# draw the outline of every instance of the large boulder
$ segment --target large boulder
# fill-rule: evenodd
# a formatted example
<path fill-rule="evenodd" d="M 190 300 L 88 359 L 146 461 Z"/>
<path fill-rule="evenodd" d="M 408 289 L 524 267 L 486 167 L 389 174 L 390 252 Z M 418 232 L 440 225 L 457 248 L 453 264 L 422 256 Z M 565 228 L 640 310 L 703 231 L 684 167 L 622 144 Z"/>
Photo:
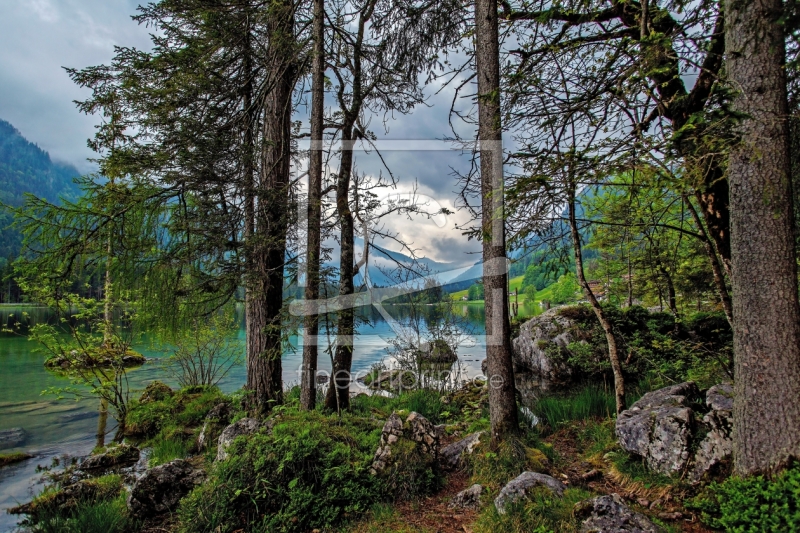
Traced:
<path fill-rule="evenodd" d="M 694 412 L 691 406 L 701 394 L 694 382 L 686 382 L 648 393 L 632 405 L 630 409 L 622 412 L 617 419 L 615 430 L 620 444 L 626 451 L 643 457 L 648 467 L 658 473 L 669 475 L 681 472 L 686 468 L 692 458 L 691 451 L 692 438 L 695 430 L 695 421 Z"/>
<path fill-rule="evenodd" d="M 729 384 L 719 384 L 710 388 L 703 399 L 695 383 L 687 382 L 648 393 L 619 416 L 616 423 L 616 433 L 622 448 L 631 453 L 641 456 L 651 470 L 665 475 L 686 474 L 690 481 L 698 482 L 710 472 L 717 471 L 723 465 L 729 463 L 732 452 L 732 431 L 733 387 Z"/>
<path fill-rule="evenodd" d="M 108 469 L 118 467 L 130 466 L 138 461 L 140 457 L 140 452 L 138 448 L 125 444 L 119 444 L 119 445 L 107 448 L 105 452 L 87 457 L 80 465 L 81 470 L 87 471 Z"/>
<path fill-rule="evenodd" d="M 613 494 L 594 498 L 580 503 L 576 505 L 575 514 L 580 517 L 587 517 L 582 521 L 581 533 L 663 533 L 662 529 L 654 524 L 645 516 L 630 509 L 617 494 Z"/>
<path fill-rule="evenodd" d="M 127 501 L 128 508 L 134 516 L 143 518 L 170 511 L 176 508 L 179 501 L 195 487 L 203 482 L 205 475 L 202 470 L 196 469 L 188 462 L 182 459 L 178 459 L 153 468 L 147 471 L 132 487 Z"/>
<path fill-rule="evenodd" d="M 480 505 L 480 497 L 484 488 L 479 484 L 474 484 L 468 488 L 457 493 L 450 501 L 449 506 L 452 509 L 460 508 L 465 509 L 477 509 Z"/>
<path fill-rule="evenodd" d="M 218 439 L 217 453 L 216 460 L 223 461 L 228 458 L 228 449 L 235 439 L 244 435 L 253 435 L 263 428 L 270 429 L 270 424 L 251 418 L 244 418 L 228 426 L 223 430 Z"/>
<path fill-rule="evenodd" d="M 733 451 L 732 436 L 733 387 L 729 384 L 719 384 L 709 389 L 706 394 L 706 405 L 710 410 L 704 415 L 702 423 L 708 431 L 698 445 L 689 477 L 692 482 L 699 482 L 705 475 L 724 463 L 730 460 Z"/>
<path fill-rule="evenodd" d="M 485 433 L 481 431 L 472 434 L 441 449 L 439 453 L 439 461 L 441 466 L 445 469 L 455 469 L 462 465 L 464 456 L 472 454 L 475 447 L 479 444 Z"/>
<path fill-rule="evenodd" d="M 562 497 L 563 493 L 566 488 L 564 484 L 552 477 L 544 474 L 527 471 L 521 474 L 506 484 L 495 499 L 494 503 L 499 514 L 505 514 L 506 510 L 506 506 L 525 497 L 530 490 L 536 487 L 544 487 L 549 490 L 558 497 Z"/>
<path fill-rule="evenodd" d="M 520 325 L 519 335 L 512 341 L 513 349 L 513 360 L 515 371 L 528 371 L 545 381 L 556 383 L 568 382 L 572 377 L 573 372 L 563 356 L 569 353 L 568 347 L 574 340 L 571 332 L 574 328 L 575 324 L 573 320 L 561 314 L 559 308 L 549 310 Z"/>

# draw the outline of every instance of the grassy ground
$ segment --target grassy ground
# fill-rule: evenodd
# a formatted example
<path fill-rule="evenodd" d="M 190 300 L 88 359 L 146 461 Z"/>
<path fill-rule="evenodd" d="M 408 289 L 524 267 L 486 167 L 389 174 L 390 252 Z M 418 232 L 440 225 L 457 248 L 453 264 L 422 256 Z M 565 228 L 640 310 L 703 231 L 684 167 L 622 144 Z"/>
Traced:
<path fill-rule="evenodd" d="M 10 454 L 0 454 L 0 467 L 1 467 L 17 463 L 34 457 L 25 453 L 12 453 Z"/>

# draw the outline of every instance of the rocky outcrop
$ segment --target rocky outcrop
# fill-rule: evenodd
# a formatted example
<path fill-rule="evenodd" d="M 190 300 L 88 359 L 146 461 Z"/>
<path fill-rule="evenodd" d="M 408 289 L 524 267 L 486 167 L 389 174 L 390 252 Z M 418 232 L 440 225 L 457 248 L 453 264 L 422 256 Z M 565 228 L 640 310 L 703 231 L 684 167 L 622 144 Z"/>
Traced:
<path fill-rule="evenodd" d="M 454 509 L 460 508 L 463 509 L 477 509 L 480 505 L 480 497 L 484 488 L 479 484 L 475 484 L 470 487 L 460 492 L 453 497 L 449 503 L 449 508 Z"/>
<path fill-rule="evenodd" d="M 200 470 L 196 469 L 188 462 L 180 458 L 171 462 L 153 468 L 147 471 L 132 487 L 127 501 L 127 506 L 133 516 L 143 518 L 173 510 L 181 499 L 204 480 L 205 474 Z"/>
<path fill-rule="evenodd" d="M 648 467 L 655 472 L 670 475 L 688 472 L 689 480 L 697 482 L 710 471 L 730 458 L 732 450 L 732 425 L 733 387 L 727 384 L 716 385 L 708 390 L 704 402 L 695 383 L 687 382 L 648 393 L 619 416 L 616 423 L 616 433 L 622 448 L 629 452 L 643 457 Z"/>
<path fill-rule="evenodd" d="M 229 423 L 234 413 L 232 406 L 228 403 L 220 403 L 211 409 L 207 415 L 200 433 L 197 439 L 196 446 L 197 450 L 203 450 L 219 436 L 224 429 Z"/>
<path fill-rule="evenodd" d="M 110 469 L 116 467 L 129 466 L 137 462 L 140 457 L 140 452 L 138 448 L 124 444 L 119 445 L 109 448 L 105 452 L 90 456 L 81 463 L 80 468 L 85 471 Z"/>
<path fill-rule="evenodd" d="M 455 352 L 445 340 L 437 339 L 432 341 L 422 343 L 416 353 L 418 360 L 423 363 L 440 364 L 450 364 L 456 362 L 458 358 Z"/>
<path fill-rule="evenodd" d="M 436 459 L 439 454 L 440 430 L 419 413 L 413 412 L 406 419 L 405 423 L 397 413 L 392 413 L 384 425 L 378 449 L 376 451 L 371 468 L 373 476 L 383 471 L 393 462 L 400 458 L 400 454 L 393 453 L 393 448 L 399 446 L 404 448 L 402 441 L 412 444 L 413 449 L 432 459 Z M 414 453 L 408 453 L 408 450 L 404 450 L 404 455 L 411 457 Z"/>
<path fill-rule="evenodd" d="M 643 457 L 648 467 L 656 472 L 668 475 L 683 471 L 691 459 L 690 447 L 694 429 L 694 412 L 690 406 L 700 394 L 695 384 L 690 381 L 658 390 L 646 394 L 618 417 L 615 430 L 620 444 L 626 451 Z"/>
<path fill-rule="evenodd" d="M 28 437 L 27 432 L 21 428 L 12 428 L 0 431 L 0 450 L 18 447 L 25 443 Z"/>
<path fill-rule="evenodd" d="M 263 429 L 271 429 L 270 423 L 263 423 L 258 420 L 251 418 L 244 418 L 228 426 L 223 430 L 218 439 L 217 454 L 216 461 L 224 461 L 228 456 L 227 450 L 236 438 L 243 435 L 251 435 Z"/>
<path fill-rule="evenodd" d="M 700 481 L 704 476 L 731 458 L 733 449 L 732 440 L 732 433 L 733 419 L 732 415 L 733 405 L 733 387 L 729 384 L 720 384 L 709 389 L 706 394 L 706 404 L 710 411 L 704 415 L 702 422 L 708 431 L 698 445 L 691 470 L 689 474 L 689 479 L 694 482 Z"/>
<path fill-rule="evenodd" d="M 534 472 L 526 471 L 506 484 L 501 490 L 494 502 L 498 513 L 505 514 L 506 510 L 506 506 L 525 497 L 530 490 L 536 487 L 545 487 L 558 497 L 562 497 L 563 493 L 566 488 L 564 484 L 552 477 L 544 474 Z"/>
<path fill-rule="evenodd" d="M 576 504 L 575 513 L 577 517 L 585 517 L 580 528 L 581 533 L 663 533 L 662 529 L 654 524 L 645 516 L 630 509 L 617 494 L 599 497 Z"/>
<path fill-rule="evenodd" d="M 563 356 L 569 354 L 568 345 L 574 341 L 571 332 L 575 325 L 573 320 L 562 315 L 559 309 L 552 309 L 522 324 L 518 336 L 512 341 L 513 349 L 513 360 L 515 371 L 527 371 L 549 382 L 558 383 L 568 382 L 572 378 L 573 372 Z"/>
<path fill-rule="evenodd" d="M 471 454 L 476 446 L 481 443 L 481 439 L 484 435 L 484 432 L 476 432 L 441 449 L 439 455 L 439 461 L 441 466 L 445 469 L 455 469 L 462 466 L 464 456 Z"/>

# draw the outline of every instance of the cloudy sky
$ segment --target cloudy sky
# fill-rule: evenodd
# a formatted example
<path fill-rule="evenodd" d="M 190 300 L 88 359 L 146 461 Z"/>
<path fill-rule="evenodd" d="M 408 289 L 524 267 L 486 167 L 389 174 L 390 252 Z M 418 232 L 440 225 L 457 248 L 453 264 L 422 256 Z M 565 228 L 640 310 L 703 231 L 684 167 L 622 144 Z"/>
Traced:
<path fill-rule="evenodd" d="M 84 172 L 93 170 L 87 159 L 93 155 L 86 145 L 86 140 L 93 135 L 96 118 L 80 115 L 72 101 L 86 98 L 88 93 L 73 84 L 62 67 L 81 68 L 110 61 L 115 45 L 149 48 L 148 28 L 137 25 L 130 18 L 140 1 L 132 0 L 0 0 L 0 118 L 12 123 L 25 137 L 49 152 L 54 159 L 72 164 Z M 448 88 L 435 95 L 437 87 L 430 87 L 429 106 L 419 108 L 411 115 L 394 117 L 385 133 L 379 119 L 374 121 L 377 134 L 387 140 L 385 158 L 398 181 L 398 190 L 405 193 L 414 189 L 453 211 L 459 185 L 451 172 L 468 168 L 469 160 L 437 140 L 451 135 L 447 112 L 454 93 Z M 436 223 L 421 216 L 409 221 L 404 217 L 389 218 L 385 224 L 423 255 L 438 261 L 451 262 L 458 266 L 475 263 L 480 246 L 474 241 L 468 241 L 456 227 L 465 224 L 469 218 L 463 210 Z M 357 157 L 357 166 L 363 172 L 376 175 L 380 170 L 379 161 L 373 156 L 362 154 Z M 458 134 L 470 136 L 470 127 L 463 125 Z M 425 143 L 398 142 L 411 140 L 429 141 Z M 389 248 L 399 250 L 399 246 L 383 243 Z"/>

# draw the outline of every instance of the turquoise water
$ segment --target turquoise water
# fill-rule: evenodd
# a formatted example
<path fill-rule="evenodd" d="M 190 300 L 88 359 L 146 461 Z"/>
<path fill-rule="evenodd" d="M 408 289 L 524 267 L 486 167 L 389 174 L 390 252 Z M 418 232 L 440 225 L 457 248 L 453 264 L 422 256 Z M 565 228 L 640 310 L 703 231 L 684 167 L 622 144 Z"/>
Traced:
<path fill-rule="evenodd" d="M 44 369 L 44 354 L 37 352 L 37 344 L 20 335 L 0 332 L 0 431 L 21 427 L 28 437 L 23 444 L 12 449 L 0 449 L 0 453 L 24 451 L 34 454 L 35 458 L 20 464 L 0 469 L 0 532 L 13 531 L 17 517 L 6 514 L 5 509 L 28 500 L 41 489 L 35 469 L 37 465 L 49 464 L 54 458 L 63 456 L 78 457 L 88 454 L 95 445 L 99 417 L 97 400 L 60 400 L 41 393 L 47 388 L 69 386 L 69 379 Z M 390 340 L 396 336 L 391 324 L 374 310 L 366 308 L 361 310 L 354 351 L 353 373 L 366 373 L 372 365 L 386 358 Z M 469 377 L 479 374 L 485 350 L 482 340 L 484 315 L 482 305 L 458 305 L 455 310 L 462 317 L 467 339 L 457 350 L 462 368 Z M 133 397 L 150 382 L 157 379 L 174 385 L 161 360 L 169 353 L 146 336 L 134 348 L 153 361 L 128 372 Z M 299 381 L 298 373 L 302 358 L 302 333 L 291 337 L 283 358 L 283 379 L 286 386 L 296 385 Z M 0 324 L 7 326 L 25 310 L 29 322 L 34 323 L 52 318 L 46 309 L 32 307 L 20 308 L 0 307 Z M 245 382 L 245 365 L 241 364 L 233 368 L 219 384 L 227 393 L 241 388 Z M 385 306 L 390 315 L 401 323 L 408 322 L 408 308 L 401 306 Z M 320 347 L 319 370 L 330 371 L 331 363 Z M 106 434 L 113 435 L 114 427 L 110 416 Z M 243 341 L 245 333 L 241 328 L 237 334 Z"/>

